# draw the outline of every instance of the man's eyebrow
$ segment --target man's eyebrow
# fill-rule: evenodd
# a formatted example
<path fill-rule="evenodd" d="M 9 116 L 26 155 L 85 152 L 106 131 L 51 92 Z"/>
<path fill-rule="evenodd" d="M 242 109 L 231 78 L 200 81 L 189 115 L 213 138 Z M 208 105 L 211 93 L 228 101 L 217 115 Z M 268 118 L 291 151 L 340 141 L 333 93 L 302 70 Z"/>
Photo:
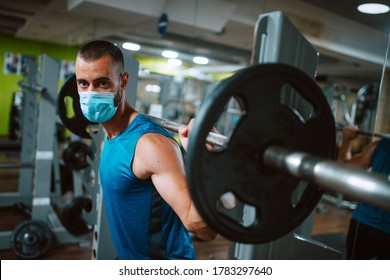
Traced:
<path fill-rule="evenodd" d="M 94 78 L 93 82 L 108 81 L 109 81 L 111 80 L 107 77 L 99 77 L 95 79 Z"/>
<path fill-rule="evenodd" d="M 76 79 L 77 83 L 83 82 L 87 81 L 84 79 Z"/>
<path fill-rule="evenodd" d="M 99 77 L 97 78 L 92 81 L 93 83 L 98 82 L 106 81 L 110 81 L 111 80 L 107 77 Z M 85 82 L 88 80 L 84 79 L 80 78 L 81 79 L 77 79 L 78 84 L 80 82 Z"/>

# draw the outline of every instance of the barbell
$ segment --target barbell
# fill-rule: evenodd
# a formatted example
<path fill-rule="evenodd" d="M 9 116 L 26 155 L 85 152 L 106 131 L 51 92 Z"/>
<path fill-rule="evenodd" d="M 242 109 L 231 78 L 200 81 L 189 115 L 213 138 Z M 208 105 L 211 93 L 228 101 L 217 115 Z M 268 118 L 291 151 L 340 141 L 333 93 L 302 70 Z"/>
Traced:
<path fill-rule="evenodd" d="M 302 152 L 292 151 L 288 149 L 276 146 L 269 146 L 264 150 L 263 159 L 264 165 L 280 171 L 286 172 L 293 176 L 313 182 L 326 189 L 342 193 L 356 199 L 368 202 L 390 211 L 390 183 L 388 177 L 366 172 L 362 169 L 338 163 L 332 160 L 328 160 Z M 148 117 L 158 123 L 167 130 L 178 133 L 180 128 L 183 124 L 148 115 Z M 209 132 L 206 139 L 206 143 L 220 147 L 223 147 L 228 140 L 226 136 L 212 132 Z M 368 191 L 367 189 L 375 190 L 375 192 Z M 388 137 L 385 133 L 383 137 Z M 376 183 L 378 187 L 373 187 Z"/>
<path fill-rule="evenodd" d="M 365 130 L 363 129 L 359 129 L 355 132 L 359 135 L 361 135 L 369 137 L 387 138 L 390 138 L 390 135 L 385 133 L 378 132 Z M 346 125 L 340 123 L 336 123 L 336 130 L 341 132 Z"/>
<path fill-rule="evenodd" d="M 185 156 L 186 173 L 191 196 L 199 212 L 206 222 L 220 234 L 233 241 L 245 243 L 265 243 L 279 238 L 292 231 L 308 217 L 320 200 L 324 189 L 330 189 L 378 206 L 390 211 L 390 184 L 387 177 L 338 163 L 334 161 L 336 154 L 335 125 L 333 115 L 322 91 L 313 79 L 300 70 L 284 64 L 260 64 L 243 69 L 219 84 L 213 93 L 205 99 L 197 114 L 190 136 L 188 150 Z M 87 123 L 79 108 L 77 87 L 74 76 L 68 80 L 59 94 L 59 106 L 65 108 L 64 102 L 69 95 L 73 101 L 73 111 L 77 112 L 71 126 L 66 125 L 68 116 L 59 114 L 65 126 L 74 133 L 86 135 L 87 128 L 80 125 Z M 242 109 L 243 113 L 232 132 L 227 136 L 210 133 L 232 97 L 236 99 Z M 168 130 L 177 131 L 180 124 L 149 116 Z M 238 203 L 236 207 L 224 207 L 220 200 L 228 194 L 232 195 Z M 242 220 L 245 209 L 251 209 L 255 214 L 250 222 Z M 210 150 L 205 147 L 208 142 L 220 147 Z M 302 110 L 302 103 L 305 110 L 309 108 L 310 114 Z"/>

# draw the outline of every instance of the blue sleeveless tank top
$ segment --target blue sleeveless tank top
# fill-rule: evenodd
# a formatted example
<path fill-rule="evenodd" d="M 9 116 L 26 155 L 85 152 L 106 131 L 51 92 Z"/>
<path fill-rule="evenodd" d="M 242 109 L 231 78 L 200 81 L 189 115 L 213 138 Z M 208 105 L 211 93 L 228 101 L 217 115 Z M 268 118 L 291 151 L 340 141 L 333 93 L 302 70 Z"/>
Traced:
<path fill-rule="evenodd" d="M 173 138 L 167 131 L 144 115 L 139 114 L 121 134 L 110 140 L 106 139 L 101 157 L 100 168 L 100 176 L 104 200 L 112 238 L 116 248 L 119 259 L 196 259 L 195 251 L 189 234 L 176 214 L 172 209 L 161 197 L 156 190 L 151 180 L 143 180 L 136 177 L 131 168 L 137 142 L 141 136 L 147 133 L 158 133 Z"/>

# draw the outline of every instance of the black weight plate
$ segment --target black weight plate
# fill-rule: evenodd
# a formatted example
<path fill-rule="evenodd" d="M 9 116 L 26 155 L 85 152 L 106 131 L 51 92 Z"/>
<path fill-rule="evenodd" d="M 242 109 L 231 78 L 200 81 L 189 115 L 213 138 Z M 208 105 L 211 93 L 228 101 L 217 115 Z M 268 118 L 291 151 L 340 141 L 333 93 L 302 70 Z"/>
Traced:
<path fill-rule="evenodd" d="M 80 141 L 73 141 L 64 149 L 62 157 L 66 166 L 70 169 L 73 170 L 79 170 L 85 168 L 89 165 L 87 159 L 89 156 L 92 160 L 93 158 L 93 153 L 91 147 L 85 143 L 84 143 Z"/>
<path fill-rule="evenodd" d="M 62 212 L 61 219 L 64 226 L 69 232 L 75 235 L 81 235 L 90 232 L 93 228 L 93 226 L 88 224 L 85 220 L 82 215 L 82 210 L 85 210 L 87 212 L 92 212 L 92 200 L 87 197 L 76 197 L 69 202 L 64 208 Z"/>
<path fill-rule="evenodd" d="M 208 224 L 222 235 L 231 240 L 244 243 L 265 243 L 281 237 L 295 229 L 314 209 L 323 194 L 317 185 L 309 183 L 299 201 L 295 205 L 292 201 L 294 190 L 304 182 L 285 173 L 272 170 L 264 166 L 261 159 L 264 150 L 270 145 L 277 145 L 296 151 L 301 151 L 326 158 L 334 158 L 336 149 L 334 119 L 326 99 L 316 82 L 299 69 L 283 64 L 261 64 L 244 69 L 220 84 L 209 98 L 204 101 L 198 113 L 191 134 L 186 160 L 186 170 L 190 192 L 199 212 Z M 244 106 L 245 114 L 238 122 L 225 147 L 219 151 L 208 151 L 205 146 L 206 136 L 215 124 L 228 102 L 233 96 Z M 226 192 L 231 192 L 244 204 L 252 206 L 256 213 L 254 222 L 244 226 L 243 222 L 233 219 L 217 209 L 219 197 Z M 285 105 L 281 97 L 287 86 L 295 90 L 295 96 L 306 102 L 313 112 L 305 119 L 297 113 L 293 106 Z"/>
<path fill-rule="evenodd" d="M 44 255 L 50 248 L 52 244 L 53 238 L 53 234 L 48 226 L 44 222 L 37 220 L 30 220 L 22 223 L 15 227 L 14 231 L 12 233 L 10 242 L 11 248 L 15 254 L 19 257 L 23 259 L 36 259 Z"/>
<path fill-rule="evenodd" d="M 82 113 L 79 101 L 79 96 L 77 87 L 76 76 L 72 75 L 64 84 L 61 89 L 59 93 L 57 105 L 58 109 L 58 113 L 63 125 L 73 133 L 83 138 L 92 139 L 88 131 L 88 126 L 97 123 L 90 122 Z M 68 105 L 72 108 L 67 108 Z"/>

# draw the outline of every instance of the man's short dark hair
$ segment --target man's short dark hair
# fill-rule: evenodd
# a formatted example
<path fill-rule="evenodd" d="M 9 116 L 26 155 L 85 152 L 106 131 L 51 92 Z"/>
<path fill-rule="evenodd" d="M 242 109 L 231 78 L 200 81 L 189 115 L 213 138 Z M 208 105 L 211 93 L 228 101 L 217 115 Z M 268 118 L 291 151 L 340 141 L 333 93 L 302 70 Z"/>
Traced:
<path fill-rule="evenodd" d="M 124 67 L 124 61 L 123 54 L 120 48 L 119 48 L 114 44 L 108 41 L 102 40 L 96 40 L 87 43 L 81 47 L 78 53 L 78 57 L 82 58 L 84 60 L 89 61 L 93 61 L 99 59 L 104 56 L 108 55 L 111 56 L 115 64 L 119 65 L 121 70 L 119 71 L 123 71 Z"/>

